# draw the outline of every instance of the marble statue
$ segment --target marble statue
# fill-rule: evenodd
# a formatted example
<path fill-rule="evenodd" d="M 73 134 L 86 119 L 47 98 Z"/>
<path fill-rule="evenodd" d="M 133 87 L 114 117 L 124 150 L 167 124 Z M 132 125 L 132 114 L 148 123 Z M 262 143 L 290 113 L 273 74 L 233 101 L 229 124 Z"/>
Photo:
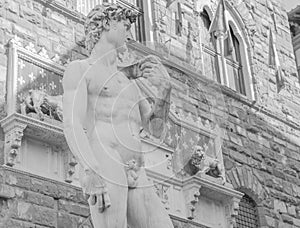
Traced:
<path fill-rule="evenodd" d="M 147 178 L 145 171 L 144 157 L 141 146 L 140 133 L 142 129 L 158 137 L 162 131 L 168 110 L 171 87 L 169 75 L 159 59 L 154 56 L 148 56 L 138 61 L 139 74 L 133 75 L 128 75 L 129 71 L 118 68 L 117 61 L 118 52 L 124 51 L 124 46 L 131 24 L 135 22 L 137 15 L 130 10 L 115 4 L 104 4 L 95 7 L 88 15 L 85 26 L 87 48 L 90 52 L 89 58 L 71 62 L 64 73 L 63 86 L 64 90 L 63 101 L 64 132 L 70 149 L 83 168 L 80 173 L 80 180 L 84 193 L 88 196 L 93 226 L 97 228 L 173 228 L 170 217 L 156 194 L 152 185 Z M 147 80 L 157 87 L 157 97 L 150 99 L 145 98 L 138 84 L 143 80 Z"/>

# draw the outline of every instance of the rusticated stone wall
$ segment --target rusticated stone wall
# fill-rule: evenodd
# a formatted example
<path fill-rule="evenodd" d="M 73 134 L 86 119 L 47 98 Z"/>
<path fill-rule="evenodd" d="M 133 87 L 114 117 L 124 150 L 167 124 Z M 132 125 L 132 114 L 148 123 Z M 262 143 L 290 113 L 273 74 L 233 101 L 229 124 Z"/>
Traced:
<path fill-rule="evenodd" d="M 5 196 L 5 198 L 1 198 L 0 223 L 0 227 L 10 228 L 39 227 L 37 228 L 53 227 L 57 228 L 76 227 L 80 224 L 89 226 L 90 222 L 88 217 L 89 215 L 89 209 L 80 189 L 69 185 L 63 184 L 60 182 L 51 181 L 35 176 L 1 167 L 0 172 L 0 178 L 1 182 L 0 186 L 1 192 L 1 196 Z"/>
<path fill-rule="evenodd" d="M 261 227 L 287 228 L 300 227 L 300 126 L 300 88 L 296 75 L 296 70 L 286 13 L 276 1 L 250 0 L 243 1 L 229 1 L 242 19 L 249 42 L 250 63 L 255 87 L 256 103 L 237 94 L 231 90 L 206 79 L 198 72 L 191 76 L 184 67 L 180 70 L 170 69 L 174 87 L 172 98 L 178 107 L 208 119 L 216 123 L 226 130 L 222 149 L 227 177 L 236 189 L 243 191 L 253 198 L 258 206 Z M 7 43 L 15 34 L 38 47 L 45 47 L 51 57 L 58 53 L 64 60 L 84 58 L 86 51 L 79 45 L 83 36 L 82 17 L 72 10 L 73 1 L 15 0 L 0 0 L 0 100 L 4 106 L 7 63 Z M 2 168 L 0 172 L 0 185 L 1 193 L 0 224 L 7 228 L 28 227 L 48 228 L 53 227 L 57 228 L 76 227 L 87 219 L 88 209 L 80 190 L 69 185 Z M 184 16 L 184 20 L 192 22 L 188 28 L 184 27 L 182 37 L 173 36 L 178 50 L 185 50 L 185 56 L 175 56 L 188 67 L 196 72 L 199 56 L 198 23 L 189 10 Z M 275 22 L 277 31 L 276 36 L 279 55 L 286 79 L 285 88 L 278 94 L 276 90 L 274 73 L 267 66 L 269 45 L 268 27 Z M 164 26 L 168 21 L 161 21 L 156 25 L 157 20 L 164 20 L 164 17 L 154 17 L 165 11 L 165 2 L 161 0 L 153 0 L 154 30 L 158 39 L 169 33 Z M 191 224 L 175 221 L 176 227 L 197 227 Z M 193 1 L 187 1 L 183 10 L 190 9 Z M 194 52 L 193 57 L 195 62 L 188 58 L 191 48 Z M 55 1 L 65 5 L 66 9 L 55 4 Z M 193 66 L 189 67 L 189 62 L 193 62 Z M 271 19 L 274 11 L 275 20 Z M 174 51 L 172 55 L 181 54 Z M 212 12 L 217 5 L 213 4 Z M 6 112 L 4 107 L 2 117 Z M 185 37 L 190 33 L 191 38 Z M 212 90 L 211 86 L 217 89 Z M 184 26 L 189 24 L 184 22 Z"/>
<path fill-rule="evenodd" d="M 230 0 L 227 5 L 232 14 L 243 29 L 243 33 L 247 40 L 248 52 L 250 57 L 249 62 L 254 83 L 254 87 L 257 104 L 261 105 L 280 118 L 300 124 L 300 119 L 298 118 L 300 111 L 300 89 L 297 74 L 287 14 L 277 0 L 266 0 L 268 1 L 256 0 L 238 1 Z M 166 4 L 164 0 L 153 0 L 153 7 L 154 33 L 159 44 L 157 48 L 167 56 L 170 51 L 171 57 L 175 61 L 180 61 L 185 65 L 197 72 L 201 70 L 201 52 L 199 42 L 206 43 L 202 36 L 202 42 L 200 37 L 206 31 L 200 31 L 201 25 L 201 19 L 193 12 L 195 8 L 194 1 L 185 1 L 182 5 L 183 18 L 182 27 L 182 36 L 177 36 L 175 32 L 175 16 L 171 14 L 171 11 L 164 8 Z M 280 61 L 286 82 L 285 87 L 278 95 L 277 91 L 275 73 L 268 65 L 269 47 L 269 28 L 271 27 L 273 31 Z M 212 13 L 216 10 L 218 1 L 210 0 L 199 0 L 199 5 Z M 204 63 L 204 65 L 208 65 L 212 63 Z M 174 14 L 176 9 L 172 9 Z"/>

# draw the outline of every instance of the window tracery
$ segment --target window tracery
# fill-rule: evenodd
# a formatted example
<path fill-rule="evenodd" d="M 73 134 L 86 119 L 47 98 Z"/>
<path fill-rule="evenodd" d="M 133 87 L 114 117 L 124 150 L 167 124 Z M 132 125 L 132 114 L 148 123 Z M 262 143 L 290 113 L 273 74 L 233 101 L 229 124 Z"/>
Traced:
<path fill-rule="evenodd" d="M 213 16 L 208 5 L 204 5 L 200 14 L 201 43 L 203 51 L 203 60 L 204 64 L 203 69 L 204 76 L 225 85 L 240 94 L 244 95 L 253 100 L 254 98 L 253 89 L 253 85 L 249 60 L 247 36 L 243 31 L 240 19 L 236 19 L 236 13 L 232 7 L 228 7 L 226 11 L 226 20 L 228 27 L 228 32 L 225 36 L 224 41 L 225 65 L 225 72 L 221 74 L 222 63 L 220 50 L 218 50 L 218 42 L 216 37 L 209 33 L 209 28 L 212 22 Z"/>
<path fill-rule="evenodd" d="M 216 46 L 215 38 L 214 40 L 209 32 L 209 29 L 211 24 L 211 20 L 209 15 L 206 9 L 204 9 L 200 14 L 201 21 L 200 22 L 202 48 L 203 50 L 203 55 L 204 63 L 208 64 L 204 64 L 204 72 L 203 72 L 205 76 L 215 81 L 220 82 L 220 79 L 218 69 L 217 55 Z"/>

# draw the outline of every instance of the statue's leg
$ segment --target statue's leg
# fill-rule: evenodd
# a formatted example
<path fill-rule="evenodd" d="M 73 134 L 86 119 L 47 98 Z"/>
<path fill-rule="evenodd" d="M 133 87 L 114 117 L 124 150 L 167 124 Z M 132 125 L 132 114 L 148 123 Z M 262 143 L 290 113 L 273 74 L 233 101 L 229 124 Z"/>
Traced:
<path fill-rule="evenodd" d="M 127 197 L 128 189 L 127 187 L 115 185 L 116 184 L 107 183 L 107 186 L 111 202 L 111 206 L 103 211 L 105 212 L 100 212 L 96 202 L 96 204 L 92 206 L 89 199 L 89 202 L 91 215 L 94 228 L 127 228 L 127 217 L 126 213 L 127 209 Z"/>
<path fill-rule="evenodd" d="M 124 165 L 122 164 L 120 155 L 114 150 L 108 147 L 104 150 L 98 140 L 91 140 L 91 146 L 95 152 L 95 156 L 99 165 L 102 171 L 102 176 L 105 181 L 109 197 L 110 197 L 111 205 L 110 207 L 105 209 L 104 212 L 100 212 L 97 205 L 90 205 L 90 209 L 94 228 L 127 228 L 127 198 L 128 190 L 127 179 L 124 167 Z"/>
<path fill-rule="evenodd" d="M 152 184 L 148 181 L 144 169 L 140 174 L 139 178 L 138 187 L 133 189 L 129 189 L 128 194 L 128 205 L 127 209 L 128 221 L 128 226 L 131 228 L 173 228 L 171 220 L 166 210 L 163 206 L 160 199 L 155 192 Z"/>

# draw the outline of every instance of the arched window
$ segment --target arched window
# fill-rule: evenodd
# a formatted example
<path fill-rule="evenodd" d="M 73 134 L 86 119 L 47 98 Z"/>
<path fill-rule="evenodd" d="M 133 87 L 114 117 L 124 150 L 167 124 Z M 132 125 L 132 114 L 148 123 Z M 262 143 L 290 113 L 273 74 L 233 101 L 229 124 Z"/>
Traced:
<path fill-rule="evenodd" d="M 216 48 L 216 44 L 215 39 L 212 38 L 211 34 L 209 34 L 209 29 L 211 24 L 211 20 L 209 15 L 206 9 L 204 9 L 201 13 L 200 15 L 201 19 L 201 38 L 203 53 L 203 58 L 204 66 L 203 68 L 204 72 L 203 72 L 206 77 L 212 79 L 212 80 L 220 82 L 220 80 L 218 68 L 218 64 Z"/>
<path fill-rule="evenodd" d="M 202 6 L 202 12 L 200 12 L 200 30 L 203 53 L 203 75 L 208 78 L 212 79 L 230 88 L 238 93 L 246 96 L 252 100 L 254 100 L 254 93 L 252 75 L 251 75 L 249 46 L 250 42 L 244 28 L 245 26 L 243 21 L 238 12 L 229 4 L 225 2 L 226 5 L 225 18 L 228 30 L 223 40 L 219 39 L 215 34 L 209 34 L 209 29 L 213 19 L 213 14 L 208 5 Z M 222 55 L 223 51 L 220 49 L 224 45 L 224 52 L 225 62 Z"/>
<path fill-rule="evenodd" d="M 238 92 L 244 95 L 246 95 L 245 86 L 245 82 L 243 76 L 243 72 L 242 68 L 243 68 L 241 56 L 240 42 L 234 33 L 232 28 L 233 27 L 229 26 L 229 32 L 230 40 L 231 44 L 228 42 L 225 43 L 225 53 L 229 53 L 230 51 L 230 55 L 227 56 L 227 70 L 229 85 L 229 87 Z M 232 45 L 232 47 L 228 47 L 228 45 Z"/>
<path fill-rule="evenodd" d="M 200 17 L 201 15 L 202 29 L 201 33 L 202 37 L 202 42 L 206 45 L 214 49 L 214 47 L 212 41 L 213 41 L 210 34 L 209 33 L 209 29 L 211 24 L 211 20 L 209 16 L 209 15 L 205 9 L 201 12 Z"/>
<path fill-rule="evenodd" d="M 239 208 L 237 217 L 236 218 L 236 224 L 235 228 L 258 228 L 259 226 L 258 215 L 257 206 L 254 200 L 249 197 L 248 195 L 244 195 L 239 204 Z"/>

